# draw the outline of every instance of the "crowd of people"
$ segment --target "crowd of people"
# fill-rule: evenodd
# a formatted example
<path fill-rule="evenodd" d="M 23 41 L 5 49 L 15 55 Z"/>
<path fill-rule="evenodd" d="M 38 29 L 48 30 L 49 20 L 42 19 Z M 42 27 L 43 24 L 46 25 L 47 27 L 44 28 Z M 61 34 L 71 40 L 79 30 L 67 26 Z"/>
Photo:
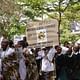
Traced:
<path fill-rule="evenodd" d="M 60 45 L 50 46 L 39 48 L 29 48 L 28 45 L 29 45 L 26 41 L 26 37 L 24 37 L 23 40 L 18 41 L 15 45 L 12 40 L 4 39 L 1 41 L 0 56 L 0 80 L 80 80 L 80 43 L 77 43 L 77 45 L 68 43 L 69 42 L 64 42 L 66 43 L 62 46 Z"/>

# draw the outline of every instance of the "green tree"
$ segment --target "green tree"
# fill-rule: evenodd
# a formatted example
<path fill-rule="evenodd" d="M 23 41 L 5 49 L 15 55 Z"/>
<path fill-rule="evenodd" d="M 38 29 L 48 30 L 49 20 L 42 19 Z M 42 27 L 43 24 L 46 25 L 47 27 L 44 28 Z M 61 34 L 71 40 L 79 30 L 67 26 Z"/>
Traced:
<path fill-rule="evenodd" d="M 17 34 L 24 33 L 25 29 L 23 29 L 27 27 L 23 27 L 26 25 L 23 25 L 20 21 L 19 23 L 21 16 L 20 17 L 21 11 L 20 9 L 22 8 L 17 4 L 18 3 L 14 0 L 8 0 L 4 1 L 6 0 L 1 0 L 0 5 L 0 35 L 3 35 L 9 37 L 7 38 L 11 38 L 13 35 Z"/>
<path fill-rule="evenodd" d="M 75 15 L 76 10 L 78 14 L 79 12 L 79 7 L 80 9 L 79 4 L 80 2 L 77 0 L 47 0 L 47 3 L 46 0 L 33 0 L 35 1 L 31 0 L 20 0 L 22 1 L 26 4 L 21 5 L 24 7 L 25 6 L 26 7 L 27 6 L 26 10 L 25 8 L 24 11 L 25 15 L 27 15 L 30 19 L 34 20 L 36 15 L 36 17 L 41 17 L 45 14 L 49 17 L 55 19 L 59 20 L 58 21 L 59 36 L 59 40 L 60 42 L 58 43 L 62 42 L 60 43 L 67 41 L 65 40 L 72 41 L 76 39 L 77 38 L 73 39 L 74 35 L 71 35 L 70 32 L 70 24 L 71 22 L 74 18 L 79 20 L 79 17 L 76 13 Z"/>
<path fill-rule="evenodd" d="M 75 41 L 76 40 L 76 36 L 71 34 L 70 27 L 71 21 L 75 20 L 79 20 L 80 16 L 79 18 L 79 15 L 77 15 L 80 11 L 79 12 L 80 8 L 79 10 L 80 6 L 79 8 L 80 4 L 79 6 L 80 2 L 77 0 L 49 0 L 52 2 L 50 4 L 52 8 L 51 9 L 47 7 L 47 9 L 49 12 L 53 12 L 53 13 L 49 15 L 50 14 L 46 13 L 52 18 L 56 18 L 58 21 L 59 36 L 59 41 L 62 43 L 66 41 Z M 76 12 L 78 13 L 75 13 Z"/>
<path fill-rule="evenodd" d="M 73 3 L 69 6 L 71 7 L 68 7 L 66 11 L 64 13 L 64 17 L 63 15 L 61 26 L 62 24 L 61 28 L 62 26 L 61 32 L 62 30 L 61 37 L 61 42 L 66 41 L 66 40 L 74 42 L 80 38 L 79 36 L 80 36 L 80 35 L 76 35 L 71 34 L 71 24 L 74 20 L 75 21 L 79 22 L 80 18 L 80 13 L 79 15 L 80 9 L 80 2 L 75 2 L 77 3 Z"/>
<path fill-rule="evenodd" d="M 49 18 L 57 19 L 58 21 L 59 37 L 59 41 L 60 39 L 62 43 L 63 42 L 67 40 L 70 41 L 74 40 L 73 37 L 75 35 L 71 35 L 70 32 L 70 23 L 74 20 L 78 21 L 79 20 L 80 20 L 79 14 L 80 10 L 80 2 L 77 0 L 46 0 L 48 1 L 44 0 L 5 0 L 7 1 L 2 0 L 0 4 L 0 6 L 3 6 L 0 9 L 0 33 L 5 34 L 7 34 L 9 37 L 17 33 L 18 34 L 19 34 L 23 33 L 26 27 L 23 27 L 28 25 L 24 25 L 28 23 L 27 22 L 31 20 L 35 20 L 37 16 L 38 17 L 39 17 L 43 19 L 44 14 L 46 14 L 48 17 Z M 24 20 L 20 21 L 22 16 L 24 16 L 27 18 Z M 76 15 L 75 13 L 76 11 Z"/>
<path fill-rule="evenodd" d="M 44 7 L 46 3 L 46 1 L 44 0 L 18 0 L 20 4 L 22 7 L 23 13 L 28 17 L 33 20 L 35 20 L 35 17 L 42 17 L 43 13 L 44 15 L 44 9 L 45 11 Z"/>

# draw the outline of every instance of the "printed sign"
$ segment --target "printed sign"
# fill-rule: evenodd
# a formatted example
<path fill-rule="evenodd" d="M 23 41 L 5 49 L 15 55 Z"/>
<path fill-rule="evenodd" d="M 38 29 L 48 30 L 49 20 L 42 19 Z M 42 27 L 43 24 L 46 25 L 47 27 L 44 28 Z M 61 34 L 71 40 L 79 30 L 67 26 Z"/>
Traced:
<path fill-rule="evenodd" d="M 29 44 L 30 47 L 42 47 L 51 46 L 59 44 L 58 35 L 58 21 L 54 19 L 52 20 L 40 21 L 30 22 L 28 23 L 27 32 L 27 40 Z"/>

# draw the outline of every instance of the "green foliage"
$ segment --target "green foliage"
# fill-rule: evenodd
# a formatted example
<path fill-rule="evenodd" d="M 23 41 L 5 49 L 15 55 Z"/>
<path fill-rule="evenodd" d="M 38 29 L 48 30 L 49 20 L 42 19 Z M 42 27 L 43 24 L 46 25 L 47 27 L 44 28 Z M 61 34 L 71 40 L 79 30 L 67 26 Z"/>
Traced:
<path fill-rule="evenodd" d="M 24 24 L 22 24 L 19 22 L 19 17 L 18 17 L 14 15 L 10 17 L 10 16 L 9 17 L 5 15 L 5 16 L 3 15 L 3 16 L 1 16 L 2 18 L 0 23 L 0 35 L 4 35 L 4 36 L 7 36 L 8 38 L 12 38 L 15 34 L 24 34 L 26 27 Z M 3 17 L 4 16 L 4 17 Z"/>
<path fill-rule="evenodd" d="M 3 35 L 8 37 L 9 38 L 13 37 L 15 34 L 22 34 L 23 33 L 24 35 L 25 29 L 23 29 L 27 27 L 23 27 L 25 26 L 19 22 L 20 18 L 20 13 L 21 15 L 20 11 L 21 7 L 20 9 L 19 5 L 17 5 L 16 0 L 8 0 L 4 1 L 6 0 L 1 0 L 0 5 L 0 35 Z"/>
<path fill-rule="evenodd" d="M 80 13 L 79 15 L 80 9 L 79 10 L 80 6 L 79 8 L 80 4 L 79 2 L 75 4 L 70 6 L 71 7 L 68 7 L 66 11 L 65 11 L 63 16 L 62 17 L 61 29 L 62 33 L 61 32 L 61 36 L 60 40 L 61 38 L 61 43 L 63 43 L 65 41 L 69 41 L 74 42 L 79 39 L 80 39 L 80 36 L 79 38 L 80 35 L 76 35 L 71 34 L 70 27 L 72 26 L 70 25 L 72 21 L 79 21 L 80 19 Z"/>
<path fill-rule="evenodd" d="M 45 14 L 50 18 L 57 19 L 59 23 L 58 26 L 60 29 L 60 40 L 62 44 L 65 41 L 73 41 L 73 42 L 78 39 L 79 39 L 79 36 L 77 35 L 72 35 L 70 30 L 70 26 L 71 22 L 75 20 L 75 21 L 79 21 L 80 19 L 80 1 L 78 0 L 6 0 L 6 2 L 3 0 L 1 0 L 0 5 L 1 6 L 3 7 L 0 7 L 0 17 L 1 15 L 0 22 L 0 34 L 4 34 L 8 36 L 10 39 L 13 35 L 18 34 L 24 34 L 26 28 L 26 24 L 25 26 L 21 21 L 20 23 L 20 16 L 21 18 L 20 14 L 24 14 L 25 16 L 26 18 L 27 16 L 28 21 L 31 20 L 35 20 L 35 17 L 39 17 L 41 18 L 42 16 L 42 19 L 44 14 Z M 24 22 L 23 20 L 24 24 L 26 21 Z M 4 15 L 4 19 L 3 17 Z"/>
<path fill-rule="evenodd" d="M 80 13 L 79 15 L 80 9 L 80 2 L 75 3 L 77 4 L 72 5 L 69 7 L 67 9 L 64 13 L 64 19 L 62 19 L 63 24 L 62 22 L 61 24 L 63 25 L 61 26 L 63 31 L 61 34 L 61 42 L 63 42 L 65 40 L 74 42 L 79 39 L 80 39 L 80 36 L 79 38 L 80 35 L 76 35 L 71 34 L 70 27 L 72 25 L 70 25 L 72 21 L 79 21 L 80 19 Z M 66 27 L 67 28 L 64 27 L 65 25 Z M 66 32 L 64 31 L 67 30 Z M 64 36 L 66 37 L 63 37 Z"/>
<path fill-rule="evenodd" d="M 9 26 L 10 27 L 11 27 L 8 33 L 8 35 L 10 38 L 16 34 L 24 34 L 25 32 L 26 26 L 20 23 L 18 18 L 15 16 L 11 18 L 13 19 L 12 20 Z"/>
<path fill-rule="evenodd" d="M 44 12 L 44 7 L 46 3 L 46 1 L 44 0 L 21 0 L 21 2 L 19 3 L 24 3 L 22 5 L 20 4 L 22 7 L 23 10 L 22 10 L 24 14 L 30 18 L 30 19 L 34 20 L 36 16 L 37 17 L 41 17 Z"/>

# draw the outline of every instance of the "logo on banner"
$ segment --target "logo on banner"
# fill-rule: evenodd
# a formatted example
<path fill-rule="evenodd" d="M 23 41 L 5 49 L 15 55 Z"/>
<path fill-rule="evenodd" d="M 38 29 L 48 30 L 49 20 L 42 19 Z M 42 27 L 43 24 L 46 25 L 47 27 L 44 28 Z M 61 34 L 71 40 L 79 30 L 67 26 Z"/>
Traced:
<path fill-rule="evenodd" d="M 47 42 L 47 36 L 46 29 L 42 29 L 40 30 L 36 30 L 37 38 L 37 43 L 46 42 Z"/>

